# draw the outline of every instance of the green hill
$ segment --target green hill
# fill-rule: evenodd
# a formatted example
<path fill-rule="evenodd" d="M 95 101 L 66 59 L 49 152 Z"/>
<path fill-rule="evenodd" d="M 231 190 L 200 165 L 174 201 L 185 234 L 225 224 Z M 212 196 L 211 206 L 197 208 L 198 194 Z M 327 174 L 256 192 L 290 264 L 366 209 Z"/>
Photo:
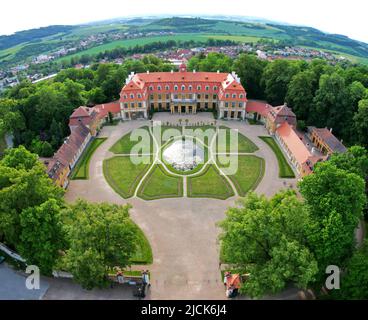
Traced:
<path fill-rule="evenodd" d="M 273 40 L 291 46 L 300 46 L 333 52 L 338 55 L 343 55 L 354 61 L 368 63 L 368 44 L 354 40 L 342 35 L 328 34 L 314 28 L 276 24 L 277 23 L 243 22 L 231 20 L 175 17 L 169 18 L 157 19 L 151 18 L 124 19 L 113 21 L 109 21 L 77 26 L 52 26 L 36 29 L 21 31 L 9 36 L 0 36 L 0 68 L 5 68 L 15 64 L 22 63 L 38 55 L 55 51 L 65 46 L 73 46 L 80 41 L 90 36 L 103 33 L 108 36 L 117 32 L 142 33 L 143 35 L 154 32 L 172 32 L 176 35 L 163 34 L 161 39 L 159 35 L 148 35 L 133 40 L 104 40 L 103 44 L 99 43 L 83 51 L 79 51 L 76 55 L 94 54 L 120 46 L 125 47 L 142 43 L 149 43 L 155 41 L 165 41 L 185 38 L 204 39 L 212 38 L 217 39 L 230 39 L 240 42 L 255 42 L 261 39 Z"/>

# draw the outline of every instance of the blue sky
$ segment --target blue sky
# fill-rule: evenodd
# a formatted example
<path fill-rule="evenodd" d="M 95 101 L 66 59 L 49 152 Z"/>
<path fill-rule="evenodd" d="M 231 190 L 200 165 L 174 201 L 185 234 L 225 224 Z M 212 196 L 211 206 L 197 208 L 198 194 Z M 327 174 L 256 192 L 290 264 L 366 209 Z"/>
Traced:
<path fill-rule="evenodd" d="M 126 16 L 138 16 L 164 14 L 176 15 L 186 14 L 199 16 L 203 14 L 209 15 L 214 14 L 252 16 L 301 25 L 305 25 L 318 28 L 326 32 L 343 34 L 355 39 L 368 42 L 368 29 L 367 24 L 368 0 L 252 0 L 184 0 L 139 0 L 135 1 L 117 0 L 65 0 L 61 1 L 49 0 L 8 0 L 1 3 L 0 34 L 10 34 L 16 31 L 55 24 L 75 24 Z"/>

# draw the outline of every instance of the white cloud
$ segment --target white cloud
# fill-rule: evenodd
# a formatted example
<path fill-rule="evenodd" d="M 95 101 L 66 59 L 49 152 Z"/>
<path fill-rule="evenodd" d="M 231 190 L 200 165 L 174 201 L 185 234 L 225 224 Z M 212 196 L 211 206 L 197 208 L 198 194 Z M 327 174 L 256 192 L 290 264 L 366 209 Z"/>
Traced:
<path fill-rule="evenodd" d="M 74 24 L 126 16 L 168 14 L 189 14 L 193 15 L 210 14 L 238 15 L 253 16 L 302 25 L 312 26 L 327 32 L 344 34 L 352 38 L 368 42 L 368 28 L 365 22 L 368 5 L 366 0 L 310 0 L 306 1 L 294 0 L 226 0 L 139 0 L 135 1 L 115 0 L 90 0 L 86 1 L 68 0 L 59 1 L 51 0 L 12 0 L 1 3 L 0 34 L 9 34 L 15 31 L 54 24 Z"/>

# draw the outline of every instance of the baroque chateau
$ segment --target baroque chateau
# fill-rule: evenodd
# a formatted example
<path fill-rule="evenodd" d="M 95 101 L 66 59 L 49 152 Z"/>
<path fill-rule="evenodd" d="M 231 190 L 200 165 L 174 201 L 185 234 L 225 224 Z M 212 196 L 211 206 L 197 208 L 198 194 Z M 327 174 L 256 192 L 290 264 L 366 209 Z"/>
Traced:
<path fill-rule="evenodd" d="M 120 94 L 121 116 L 123 120 L 128 119 L 147 118 L 150 111 L 167 111 L 172 113 L 187 114 L 194 114 L 201 111 L 217 110 L 218 118 L 235 119 L 245 119 L 247 98 L 246 93 L 237 75 L 233 72 L 233 74 L 205 72 L 187 71 L 185 63 L 179 67 L 179 72 L 163 72 L 131 74 L 128 78 Z"/>
<path fill-rule="evenodd" d="M 291 108 L 285 104 L 281 106 L 274 107 L 263 101 L 248 100 L 246 91 L 241 84 L 238 76 L 233 72 L 229 74 L 217 72 L 204 72 L 188 71 L 184 62 L 180 67 L 178 72 L 131 73 L 121 91 L 119 101 L 98 105 L 91 108 L 83 106 L 75 109 L 69 120 L 70 134 L 59 149 L 50 160 L 46 162 L 49 177 L 53 179 L 57 185 L 66 188 L 69 182 L 69 177 L 78 160 L 88 144 L 98 133 L 102 125 L 112 118 L 117 120 L 128 121 L 140 119 L 148 119 L 154 112 L 164 112 L 183 115 L 201 112 L 215 112 L 219 120 L 241 121 L 245 126 L 254 121 L 265 126 L 269 134 L 274 137 L 280 148 L 299 177 L 311 174 L 316 163 L 327 159 L 333 153 L 347 151 L 344 146 L 332 133 L 332 129 L 309 127 L 307 132 L 301 132 L 296 127 L 297 119 Z"/>

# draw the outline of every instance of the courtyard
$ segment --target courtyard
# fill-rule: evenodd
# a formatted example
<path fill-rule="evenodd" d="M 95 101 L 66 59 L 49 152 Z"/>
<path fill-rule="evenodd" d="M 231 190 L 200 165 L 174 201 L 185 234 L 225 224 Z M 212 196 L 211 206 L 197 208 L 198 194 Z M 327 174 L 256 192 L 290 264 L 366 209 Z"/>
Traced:
<path fill-rule="evenodd" d="M 212 113 L 202 113 L 183 116 L 164 113 L 155 113 L 153 120 L 179 128 L 183 125 L 215 126 L 239 130 L 238 153 L 232 154 L 229 149 L 220 150 L 215 147 L 215 136 L 212 140 L 204 139 L 208 154 L 204 164 L 185 174 L 170 170 L 161 157 L 162 150 L 158 148 L 147 154 L 138 152 L 136 156 L 145 157 L 147 162 L 136 165 L 130 161 L 128 135 L 134 130 L 142 127 L 148 130 L 152 122 L 144 120 L 129 121 L 113 126 L 105 126 L 98 137 L 106 139 L 93 154 L 90 160 L 89 180 L 72 180 L 66 194 L 66 200 L 72 202 L 80 198 L 95 202 L 109 202 L 119 204 L 130 203 L 133 207 L 131 211 L 131 217 L 144 232 L 152 247 L 153 255 L 153 263 L 147 267 L 152 275 L 151 299 L 225 299 L 220 269 L 218 234 L 217 222 L 223 219 L 227 208 L 235 205 L 236 199 L 253 189 L 258 193 L 271 196 L 283 188 L 295 187 L 296 179 L 280 179 L 277 157 L 270 147 L 260 137 L 268 135 L 264 126 L 252 126 L 244 122 L 236 121 L 217 120 L 215 125 Z M 228 175 L 221 175 L 219 170 L 226 170 L 226 165 L 219 166 L 218 157 L 224 155 L 238 158 L 238 171 Z M 154 136 L 150 135 L 149 144 L 156 144 Z"/>

